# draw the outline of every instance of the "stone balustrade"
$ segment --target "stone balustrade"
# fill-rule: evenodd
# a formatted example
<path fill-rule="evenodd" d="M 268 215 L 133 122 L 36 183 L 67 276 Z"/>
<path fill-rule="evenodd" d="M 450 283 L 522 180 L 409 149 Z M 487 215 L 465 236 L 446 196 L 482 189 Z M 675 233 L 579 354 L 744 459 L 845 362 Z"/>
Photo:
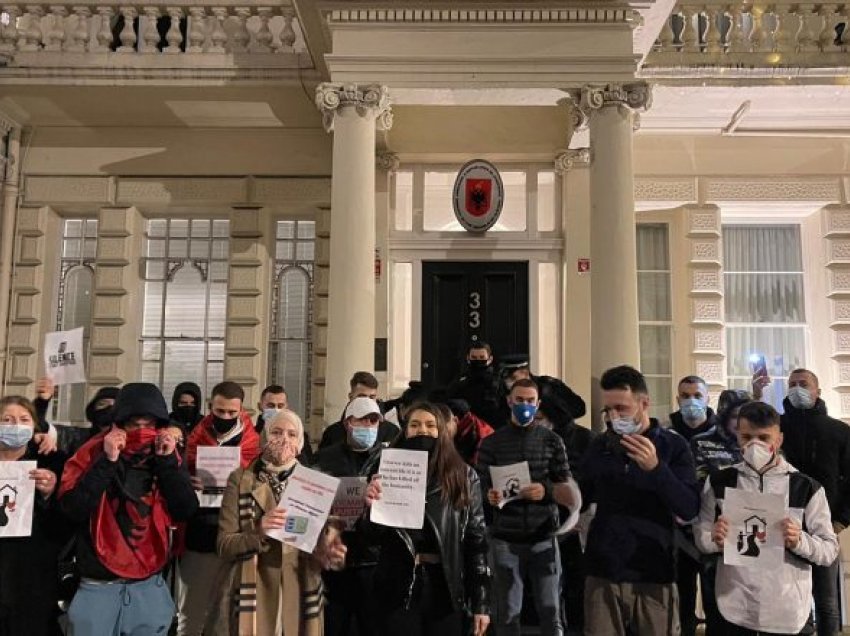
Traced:
<path fill-rule="evenodd" d="M 95 1 L 88 0 L 71 4 L 5 4 L 0 7 L 0 57 L 8 67 L 25 67 L 108 66 L 130 58 L 137 59 L 133 66 L 144 66 L 144 61 L 176 55 L 202 54 L 207 56 L 247 54 L 309 59 L 294 8 L 287 2 L 279 2 L 272 6 L 246 1 L 236 6 L 216 0 L 205 1 L 169 0 L 165 3 L 153 1 L 144 4 Z"/>
<path fill-rule="evenodd" d="M 708 0 L 701 2 L 679 2 L 665 23 L 652 51 L 645 60 L 645 77 L 664 75 L 664 69 L 699 68 L 709 75 L 712 69 L 722 69 L 723 74 L 746 73 L 751 69 L 821 69 L 813 74 L 840 75 L 850 64 L 850 3 L 823 2 L 817 3 L 776 0 L 769 2 L 754 0 L 724 2 Z"/>

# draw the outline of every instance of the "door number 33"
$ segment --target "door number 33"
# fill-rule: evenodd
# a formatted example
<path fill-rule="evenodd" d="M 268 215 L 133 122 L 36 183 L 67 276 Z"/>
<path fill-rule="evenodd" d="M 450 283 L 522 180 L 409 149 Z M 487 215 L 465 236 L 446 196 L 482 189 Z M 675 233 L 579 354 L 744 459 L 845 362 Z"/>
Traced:
<path fill-rule="evenodd" d="M 469 309 L 468 316 L 468 327 L 475 329 L 480 328 L 481 322 L 480 310 L 481 306 L 481 296 L 479 292 L 473 292 L 475 291 L 469 293 L 469 300 L 468 305 Z"/>

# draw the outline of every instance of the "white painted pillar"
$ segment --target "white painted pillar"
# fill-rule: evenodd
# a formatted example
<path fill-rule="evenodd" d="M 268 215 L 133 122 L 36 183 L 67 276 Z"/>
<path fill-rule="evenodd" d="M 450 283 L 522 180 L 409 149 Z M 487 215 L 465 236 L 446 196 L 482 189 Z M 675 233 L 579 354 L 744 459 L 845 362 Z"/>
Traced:
<path fill-rule="evenodd" d="M 592 343 L 591 369 L 593 378 L 598 379 L 605 370 L 620 363 L 640 367 L 636 261 L 636 236 L 634 202 L 633 157 L 633 140 L 634 110 L 648 108 L 651 98 L 649 86 L 643 82 L 623 85 L 587 86 L 581 92 L 581 108 L 590 118 L 591 164 L 590 168 L 592 289 L 591 293 Z"/>
<path fill-rule="evenodd" d="M 375 224 L 375 132 L 377 116 L 388 120 L 389 100 L 387 88 L 379 85 L 360 85 L 325 83 L 317 87 L 316 104 L 323 114 L 325 129 L 334 133 L 331 212 L 326 379 L 324 405 L 325 422 L 337 421 L 345 406 L 349 380 L 354 371 L 372 371 L 374 366 L 375 298 L 374 260 L 376 239 Z"/>

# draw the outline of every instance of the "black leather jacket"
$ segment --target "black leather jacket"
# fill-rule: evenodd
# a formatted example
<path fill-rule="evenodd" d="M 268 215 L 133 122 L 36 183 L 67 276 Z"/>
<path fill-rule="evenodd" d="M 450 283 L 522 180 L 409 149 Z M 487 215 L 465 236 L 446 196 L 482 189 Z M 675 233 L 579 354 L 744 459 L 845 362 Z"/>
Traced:
<path fill-rule="evenodd" d="M 430 484 L 426 497 L 425 522 L 431 525 L 438 542 L 443 569 L 454 610 L 469 608 L 473 614 L 489 614 L 490 571 L 487 562 L 487 545 L 480 484 L 476 473 L 468 467 L 468 476 L 471 493 L 471 503 L 460 511 L 442 501 L 441 487 Z M 413 542 L 405 529 L 382 527 L 363 519 L 370 532 L 381 544 L 381 552 L 374 579 L 377 596 L 390 607 L 406 606 L 410 603 L 415 571 Z"/>

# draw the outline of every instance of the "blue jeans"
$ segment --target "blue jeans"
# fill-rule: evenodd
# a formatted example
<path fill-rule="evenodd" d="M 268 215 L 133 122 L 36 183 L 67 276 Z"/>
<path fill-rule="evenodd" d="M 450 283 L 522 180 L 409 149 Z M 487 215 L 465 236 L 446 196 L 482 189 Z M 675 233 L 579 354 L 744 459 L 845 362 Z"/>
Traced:
<path fill-rule="evenodd" d="M 817 632 L 818 636 L 833 636 L 839 634 L 841 630 L 840 621 L 839 594 L 838 576 L 839 568 L 838 557 L 830 566 L 812 566 L 813 595 L 815 606 Z"/>
<path fill-rule="evenodd" d="M 493 538 L 492 545 L 496 613 L 495 630 L 497 636 L 519 636 L 521 632 L 520 622 L 523 598 L 524 580 L 528 580 L 531 586 L 539 620 L 540 636 L 563 636 L 563 628 L 560 615 L 560 587 L 561 569 L 558 543 L 554 538 L 531 544 L 511 543 Z"/>
<path fill-rule="evenodd" d="M 128 582 L 120 581 L 102 582 L 83 579 L 68 611 L 69 627 L 68 636 L 151 636 L 167 634 L 175 613 L 175 606 L 163 578 L 159 574 L 140 581 Z"/>

